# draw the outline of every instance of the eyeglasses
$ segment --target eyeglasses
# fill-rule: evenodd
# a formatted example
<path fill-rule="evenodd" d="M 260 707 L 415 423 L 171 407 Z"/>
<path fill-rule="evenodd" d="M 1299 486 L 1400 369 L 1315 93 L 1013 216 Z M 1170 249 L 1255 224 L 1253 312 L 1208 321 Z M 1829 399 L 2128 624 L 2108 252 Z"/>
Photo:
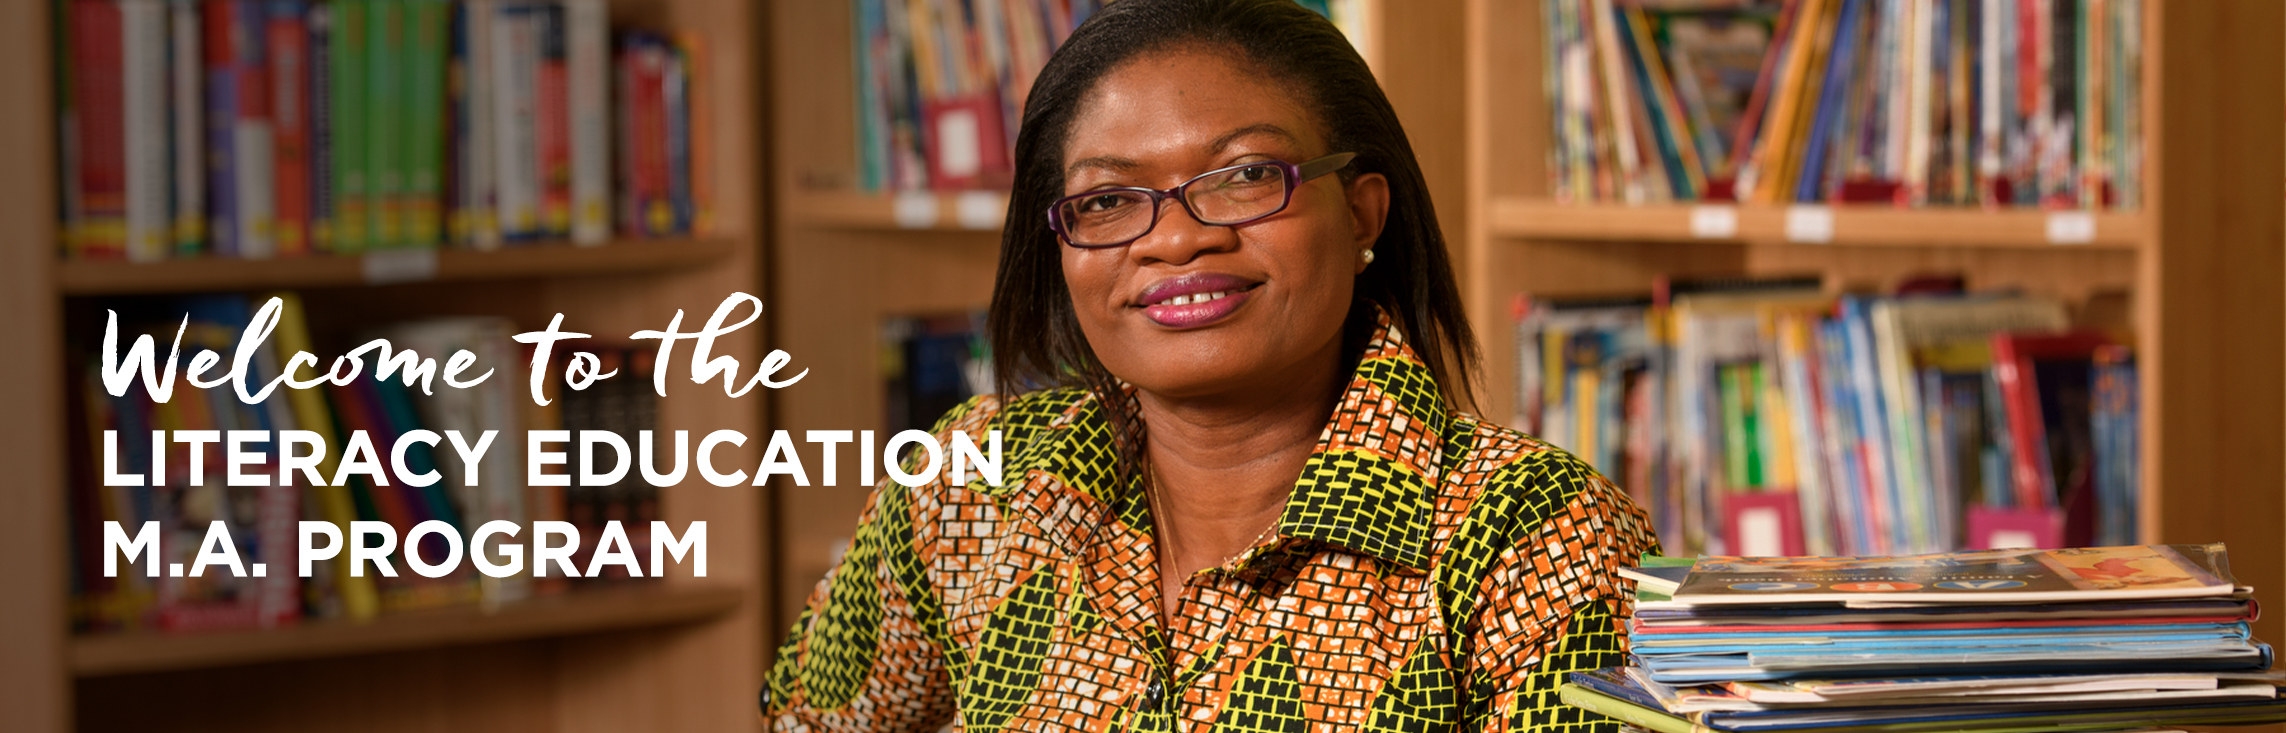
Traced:
<path fill-rule="evenodd" d="M 1297 185 L 1344 168 L 1357 154 L 1337 153 L 1297 164 L 1274 160 L 1244 163 L 1201 174 L 1167 190 L 1142 187 L 1125 187 L 1093 190 L 1055 200 L 1047 212 L 1052 230 L 1069 246 L 1085 249 L 1109 248 L 1129 244 L 1152 231 L 1160 217 L 1164 199 L 1177 199 L 1195 220 L 1210 226 L 1237 226 L 1275 215 L 1288 206 Z"/>

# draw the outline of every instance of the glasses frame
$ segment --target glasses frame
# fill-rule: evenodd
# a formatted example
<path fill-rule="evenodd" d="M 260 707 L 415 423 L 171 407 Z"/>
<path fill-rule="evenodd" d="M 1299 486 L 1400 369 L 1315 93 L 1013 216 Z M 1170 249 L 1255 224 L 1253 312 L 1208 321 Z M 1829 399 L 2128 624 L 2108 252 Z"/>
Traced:
<path fill-rule="evenodd" d="M 1062 197 L 1053 201 L 1046 212 L 1051 230 L 1067 246 L 1079 249 L 1106 249 L 1128 245 L 1153 231 L 1165 212 L 1164 202 L 1172 198 L 1195 220 L 1205 225 L 1230 227 L 1251 223 L 1281 213 L 1290 205 L 1294 191 L 1303 183 L 1343 169 L 1355 158 L 1357 154 L 1344 152 L 1332 154 L 1296 164 L 1280 160 L 1254 161 L 1207 171 L 1168 189 L 1155 189 L 1147 187 L 1120 187 L 1097 189 Z M 1275 166 L 1284 170 L 1286 183 L 1281 202 L 1274 208 L 1262 214 L 1231 222 L 1209 222 L 1199 215 L 1186 198 L 1189 187 L 1203 179 L 1236 170 L 1263 165 Z M 1060 212 L 1067 203 L 1115 192 L 1131 192 L 1149 196 L 1151 203 L 1151 221 L 1137 236 L 1119 242 L 1100 244 L 1077 244 L 1072 241 Z"/>

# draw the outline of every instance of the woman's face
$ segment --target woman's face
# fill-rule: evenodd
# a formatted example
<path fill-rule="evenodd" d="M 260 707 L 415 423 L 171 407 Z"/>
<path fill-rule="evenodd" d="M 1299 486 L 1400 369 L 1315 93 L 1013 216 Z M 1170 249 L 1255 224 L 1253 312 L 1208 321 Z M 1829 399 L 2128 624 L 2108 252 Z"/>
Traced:
<path fill-rule="evenodd" d="M 1368 173 L 1345 184 L 1334 174 L 1298 184 L 1288 207 L 1274 216 L 1231 227 L 1202 225 L 1174 200 L 1163 202 L 1158 223 L 1149 233 L 1125 246 L 1100 249 L 1060 248 L 1062 269 L 1082 329 L 1095 353 L 1112 374 L 1158 397 L 1193 398 L 1302 387 L 1337 364 L 1343 323 L 1352 301 L 1353 279 L 1366 265 L 1360 255 L 1377 240 L 1388 208 L 1386 180 Z M 1339 151 L 1328 149 L 1324 131 L 1294 92 L 1220 52 L 1190 49 L 1145 54 L 1114 69 L 1087 95 L 1070 128 L 1063 159 L 1065 196 L 1108 187 L 1171 188 L 1207 170 L 1272 159 L 1297 164 Z"/>

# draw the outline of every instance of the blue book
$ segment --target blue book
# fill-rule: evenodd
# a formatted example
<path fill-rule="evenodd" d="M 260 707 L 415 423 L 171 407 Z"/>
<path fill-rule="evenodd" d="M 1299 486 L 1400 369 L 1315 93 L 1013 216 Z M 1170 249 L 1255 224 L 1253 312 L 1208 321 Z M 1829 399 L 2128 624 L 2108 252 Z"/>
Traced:
<path fill-rule="evenodd" d="M 1829 55 L 1826 71 L 1798 179 L 1795 201 L 1809 203 L 1821 200 L 1826 159 L 1838 120 L 1849 96 L 1846 84 L 1854 78 L 1855 58 L 1858 41 L 1858 18 L 1867 0 L 1846 0 L 1840 13 L 1832 51 Z"/>

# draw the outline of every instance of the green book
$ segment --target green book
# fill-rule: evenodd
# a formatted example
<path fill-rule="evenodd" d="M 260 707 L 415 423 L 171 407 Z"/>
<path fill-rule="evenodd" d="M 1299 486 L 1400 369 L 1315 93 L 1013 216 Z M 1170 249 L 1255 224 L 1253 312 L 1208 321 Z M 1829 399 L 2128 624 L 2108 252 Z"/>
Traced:
<path fill-rule="evenodd" d="M 405 151 L 402 244 L 413 247 L 436 248 L 443 235 L 443 193 L 445 114 L 448 4 L 443 0 L 414 0 L 402 5 L 407 16 L 404 90 L 406 97 Z"/>
<path fill-rule="evenodd" d="M 1753 486 L 1749 473 L 1749 456 L 1753 452 L 1745 411 L 1745 400 L 1747 399 L 1741 365 L 1729 364 L 1716 367 L 1718 382 L 1717 386 L 1723 442 L 1723 464 L 1725 480 L 1729 487 L 1735 489 Z"/>
<path fill-rule="evenodd" d="M 372 217 L 366 149 L 366 69 L 370 0 L 336 0 L 332 6 L 332 35 L 329 40 L 330 124 L 334 216 L 330 235 L 334 253 L 358 254 L 371 248 L 370 221 Z"/>
<path fill-rule="evenodd" d="M 410 115 L 403 88 L 406 52 L 406 3 L 395 0 L 368 0 L 366 31 L 366 104 L 373 118 L 365 130 L 369 199 L 373 205 L 368 230 L 371 247 L 380 249 L 401 247 L 404 242 L 405 146 Z"/>

